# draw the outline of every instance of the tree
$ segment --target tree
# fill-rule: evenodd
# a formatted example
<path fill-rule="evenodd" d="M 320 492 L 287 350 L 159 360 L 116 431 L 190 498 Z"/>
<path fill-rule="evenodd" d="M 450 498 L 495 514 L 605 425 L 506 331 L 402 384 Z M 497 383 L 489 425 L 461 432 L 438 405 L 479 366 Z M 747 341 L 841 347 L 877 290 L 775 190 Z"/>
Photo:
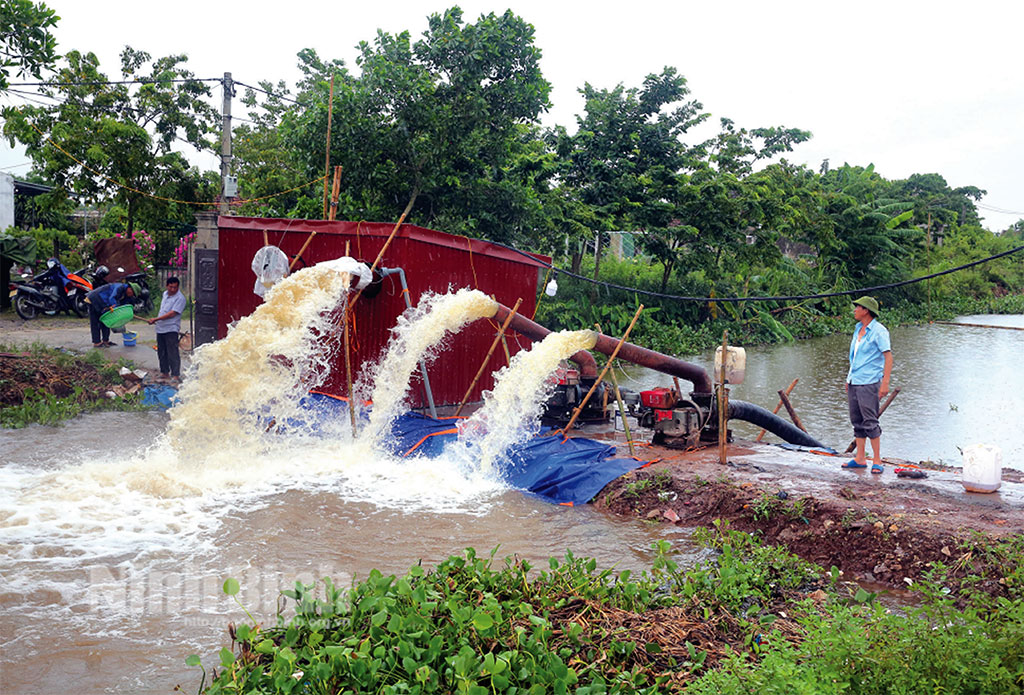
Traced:
<path fill-rule="evenodd" d="M 523 152 L 523 126 L 534 123 L 547 106 L 550 87 L 539 70 L 540 51 L 533 44 L 533 27 L 512 13 L 482 15 L 474 24 L 465 23 L 458 7 L 430 16 L 423 39 L 413 42 L 407 31 L 394 35 L 379 31 L 373 43 L 361 42 L 357 62 L 362 73 L 353 77 L 339 60 L 327 64 L 310 51 L 300 52 L 300 67 L 306 73 L 297 98 L 304 104 L 282 115 L 280 128 L 285 145 L 294 150 L 307 175 L 323 171 L 330 76 L 335 75 L 334 117 L 331 141 L 331 163 L 344 166 L 340 210 L 354 219 L 395 219 L 406 204 L 412 205 L 411 220 L 461 233 L 512 242 L 526 225 L 536 202 L 515 166 L 517 152 Z"/>
<path fill-rule="evenodd" d="M 561 126 L 549 134 L 549 141 L 564 162 L 560 176 L 561 184 L 572 191 L 584 205 L 590 206 L 598 245 L 594 275 L 598 278 L 602 231 L 631 228 L 634 220 L 651 236 L 669 228 L 668 201 L 676 184 L 674 177 L 688 164 L 688 155 L 680 137 L 707 117 L 698 101 L 684 101 L 689 92 L 685 79 L 674 68 L 665 67 L 660 74 L 649 74 L 640 88 L 627 88 L 620 84 L 611 89 L 598 89 L 587 82 L 580 91 L 586 99 L 584 115 L 577 117 L 577 132 L 571 135 Z M 574 258 L 573 267 L 579 267 L 579 255 Z M 655 252 L 664 247 L 655 245 Z"/>
<path fill-rule="evenodd" d="M 109 83 L 94 54 L 71 51 L 66 57 L 67 65 L 58 72 L 59 86 L 43 88 L 43 94 L 57 102 L 52 106 L 5 107 L 3 133 L 12 143 L 16 140 L 24 144 L 37 172 L 58 188 L 51 196 L 71 196 L 83 201 L 116 202 L 125 208 L 127 232 L 141 222 L 148 225 L 166 218 L 190 219 L 192 212 L 164 199 L 196 201 L 212 198 L 208 180 L 172 147 L 180 140 L 198 148 L 213 148 L 206 136 L 215 130 L 219 119 L 213 108 L 203 99 L 211 94 L 209 88 L 184 68 L 185 55 L 169 56 L 152 61 L 150 54 L 126 47 L 121 56 L 121 79 L 139 81 L 141 86 Z"/>
<path fill-rule="evenodd" d="M 0 93 L 8 88 L 10 74 L 20 77 L 32 76 L 39 79 L 43 71 L 53 65 L 56 60 L 56 41 L 50 30 L 60 18 L 42 2 L 34 3 L 29 0 L 0 0 Z"/>

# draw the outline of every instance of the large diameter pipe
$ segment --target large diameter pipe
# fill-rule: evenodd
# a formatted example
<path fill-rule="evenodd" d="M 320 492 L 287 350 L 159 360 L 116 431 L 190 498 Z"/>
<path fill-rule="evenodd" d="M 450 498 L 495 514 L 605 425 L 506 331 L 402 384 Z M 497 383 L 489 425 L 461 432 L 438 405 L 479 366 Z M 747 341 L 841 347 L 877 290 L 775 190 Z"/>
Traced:
<path fill-rule="evenodd" d="M 690 381 L 694 386 L 694 393 L 709 394 L 713 391 L 710 377 L 704 368 L 630 343 L 623 343 L 616 358 Z M 512 320 L 509 328 L 535 341 L 542 340 L 552 331 L 517 313 Z M 582 378 L 597 378 L 596 362 L 591 354 L 584 350 L 573 354 L 569 359 L 579 366 Z M 598 334 L 597 341 L 593 349 L 606 355 L 612 355 L 620 341 L 616 338 Z M 499 321 L 505 321 L 511 310 L 500 304 L 494 318 Z"/>
<path fill-rule="evenodd" d="M 809 434 L 771 412 L 754 404 L 741 401 L 729 401 L 728 406 L 728 418 L 749 422 L 772 432 L 789 443 L 807 447 L 827 449 L 827 447 Z"/>

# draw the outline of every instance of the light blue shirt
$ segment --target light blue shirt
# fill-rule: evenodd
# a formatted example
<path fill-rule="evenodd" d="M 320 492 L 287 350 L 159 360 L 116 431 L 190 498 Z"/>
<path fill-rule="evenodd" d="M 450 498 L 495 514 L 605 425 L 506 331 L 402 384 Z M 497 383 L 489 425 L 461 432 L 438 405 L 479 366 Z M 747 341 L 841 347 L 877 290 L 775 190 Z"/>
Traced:
<path fill-rule="evenodd" d="M 186 299 L 180 290 L 172 296 L 166 291 L 164 291 L 159 309 L 158 316 L 162 315 L 171 311 L 177 312 L 174 316 L 161 320 L 155 322 L 155 331 L 157 334 L 168 333 L 180 333 L 181 316 L 186 307 Z"/>
<path fill-rule="evenodd" d="M 854 385 L 874 384 L 881 381 L 884 374 L 884 352 L 891 352 L 891 347 L 889 331 L 875 318 L 866 327 L 865 334 L 858 347 L 857 340 L 862 325 L 858 323 L 851 340 L 849 352 L 850 368 L 846 379 L 847 383 Z"/>

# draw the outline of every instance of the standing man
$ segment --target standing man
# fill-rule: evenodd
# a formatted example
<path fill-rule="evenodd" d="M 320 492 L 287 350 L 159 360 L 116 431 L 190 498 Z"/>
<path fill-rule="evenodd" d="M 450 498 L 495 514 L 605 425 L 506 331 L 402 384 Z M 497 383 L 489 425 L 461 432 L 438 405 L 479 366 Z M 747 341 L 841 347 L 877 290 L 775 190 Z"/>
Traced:
<path fill-rule="evenodd" d="M 855 458 L 843 464 L 843 468 L 861 469 L 866 468 L 866 440 L 870 439 L 873 452 L 872 473 L 880 475 L 883 471 L 880 443 L 881 429 L 878 420 L 879 402 L 889 391 L 890 378 L 893 363 L 889 332 L 877 319 L 879 305 L 875 297 L 865 296 L 854 301 L 854 317 L 858 323 L 851 341 L 849 352 L 850 366 L 846 380 L 849 412 L 856 443 Z"/>
<path fill-rule="evenodd" d="M 172 383 L 180 383 L 180 361 L 179 346 L 181 317 L 186 305 L 186 300 L 183 294 L 179 292 L 179 279 L 175 276 L 170 276 L 166 283 L 166 289 L 162 296 L 158 316 L 147 320 L 150 325 L 156 325 L 157 350 L 161 376 L 166 380 L 169 376 Z"/>
<path fill-rule="evenodd" d="M 89 313 L 91 334 L 94 348 L 109 347 L 114 344 L 109 340 L 111 329 L 100 321 L 102 314 L 120 305 L 129 303 L 130 299 L 139 295 L 140 287 L 135 283 L 108 283 L 87 293 L 85 301 L 89 304 Z"/>

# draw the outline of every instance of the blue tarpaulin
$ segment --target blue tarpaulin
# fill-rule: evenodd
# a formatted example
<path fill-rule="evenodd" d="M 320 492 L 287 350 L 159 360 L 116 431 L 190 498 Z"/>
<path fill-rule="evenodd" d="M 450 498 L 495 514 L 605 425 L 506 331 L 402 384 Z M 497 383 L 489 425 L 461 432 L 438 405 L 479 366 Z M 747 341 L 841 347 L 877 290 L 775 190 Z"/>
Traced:
<path fill-rule="evenodd" d="M 146 385 L 143 390 L 143 396 L 142 405 L 154 407 L 158 407 L 165 410 L 171 408 L 176 399 L 177 390 L 171 386 L 153 385 Z"/>
<path fill-rule="evenodd" d="M 582 504 L 588 502 L 609 482 L 632 470 L 643 466 L 646 462 L 631 458 L 615 458 L 615 446 L 583 438 L 568 438 L 545 431 L 525 443 L 510 448 L 496 464 L 498 474 L 513 487 L 532 493 L 549 502 L 560 504 Z M 385 446 L 396 456 L 421 456 L 432 458 L 441 454 L 446 446 L 458 438 L 457 418 L 434 419 L 420 414 L 408 412 L 397 418 L 393 424 Z M 329 411 L 344 415 L 346 403 L 321 404 L 331 397 L 310 393 L 310 406 L 325 414 Z"/>

